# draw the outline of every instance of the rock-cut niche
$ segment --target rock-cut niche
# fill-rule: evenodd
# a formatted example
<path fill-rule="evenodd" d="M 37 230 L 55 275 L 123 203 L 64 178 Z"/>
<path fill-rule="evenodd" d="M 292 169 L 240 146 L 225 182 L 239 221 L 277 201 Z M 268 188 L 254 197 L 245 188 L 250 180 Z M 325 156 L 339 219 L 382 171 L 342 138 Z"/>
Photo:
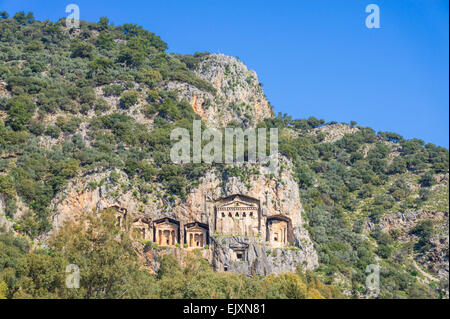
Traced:
<path fill-rule="evenodd" d="M 269 216 L 266 223 L 266 241 L 270 243 L 268 244 L 273 247 L 285 247 L 292 243 L 293 239 L 292 223 L 289 217 L 279 215 Z"/>

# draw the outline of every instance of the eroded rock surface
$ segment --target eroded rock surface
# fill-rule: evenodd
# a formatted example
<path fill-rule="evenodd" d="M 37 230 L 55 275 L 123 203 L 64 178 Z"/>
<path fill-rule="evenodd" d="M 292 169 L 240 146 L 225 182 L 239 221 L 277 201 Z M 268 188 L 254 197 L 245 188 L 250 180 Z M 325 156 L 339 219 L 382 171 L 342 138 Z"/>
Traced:
<path fill-rule="evenodd" d="M 184 200 L 178 200 L 173 203 L 165 202 L 160 194 L 165 191 L 161 187 L 143 200 L 133 195 L 134 189 L 129 183 L 126 174 L 115 171 L 121 175 L 119 180 L 111 179 L 111 171 L 93 172 L 72 181 L 55 199 L 52 206 L 54 213 L 52 219 L 53 226 L 56 230 L 63 222 L 82 212 L 90 212 L 101 209 L 116 208 L 118 216 L 127 215 L 132 228 L 139 229 L 137 240 L 154 242 L 155 245 L 169 246 L 175 249 L 190 249 L 192 244 L 186 236 L 186 225 L 197 222 L 207 226 L 208 238 L 199 247 L 210 251 L 205 255 L 216 269 L 241 272 L 249 275 L 254 274 L 264 275 L 273 272 L 294 271 L 299 265 L 312 270 L 318 263 L 318 258 L 302 220 L 302 209 L 297 185 L 293 178 L 291 164 L 282 158 L 280 168 L 273 176 L 259 174 L 254 165 L 241 168 L 249 171 L 247 181 L 235 176 L 230 177 L 215 169 L 206 172 L 196 188 L 192 190 Z M 286 223 L 284 234 L 270 233 L 267 222 L 274 218 Z M 176 223 L 175 232 L 167 233 L 167 242 L 163 229 L 156 224 L 166 218 L 171 222 Z M 217 227 L 218 220 L 223 218 L 228 225 L 227 234 L 221 234 Z M 218 212 L 222 204 L 230 206 L 230 216 Z M 158 254 L 152 254 L 150 267 L 158 267 Z M 244 205 L 257 205 L 250 210 Z M 177 254 L 182 259 L 184 254 Z M 241 257 L 236 256 L 242 252 Z"/>
<path fill-rule="evenodd" d="M 166 82 L 164 89 L 178 92 L 179 98 L 187 100 L 191 105 L 196 113 L 200 115 L 205 122 L 210 126 L 215 127 L 224 127 L 233 122 L 243 125 L 245 127 L 252 127 L 267 118 L 273 116 L 273 111 L 263 91 L 255 71 L 250 70 L 241 62 L 235 58 L 221 54 L 212 54 L 203 58 L 197 67 L 194 72 L 198 77 L 212 84 L 216 91 L 215 93 L 200 89 L 192 85 L 182 82 L 172 81 Z"/>

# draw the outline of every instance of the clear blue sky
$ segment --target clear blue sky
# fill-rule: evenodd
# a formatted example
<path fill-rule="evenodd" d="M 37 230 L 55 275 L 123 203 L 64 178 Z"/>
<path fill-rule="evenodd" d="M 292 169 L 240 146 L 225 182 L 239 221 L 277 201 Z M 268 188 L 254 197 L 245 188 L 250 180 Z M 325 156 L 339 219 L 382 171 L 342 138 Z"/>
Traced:
<path fill-rule="evenodd" d="M 170 52 L 191 53 L 198 51 L 218 52 L 238 57 L 258 74 L 264 85 L 264 89 L 276 112 L 288 113 L 295 118 L 304 118 L 312 115 L 330 121 L 346 122 L 353 120 L 364 126 L 369 126 L 378 131 L 394 131 L 409 139 L 415 137 L 449 148 L 449 1 L 431 0 L 376 0 L 314 1 L 212 0 L 80 1 L 0 1 L 0 11 L 5 10 L 12 14 L 18 11 L 32 11 L 37 19 L 48 19 L 55 21 L 66 15 L 65 8 L 68 3 L 79 4 L 82 20 L 97 22 L 100 16 L 108 16 L 113 24 L 136 23 L 159 35 L 168 43 Z M 381 14 L 381 29 L 367 29 L 365 7 L 371 3 L 379 4 Z"/>

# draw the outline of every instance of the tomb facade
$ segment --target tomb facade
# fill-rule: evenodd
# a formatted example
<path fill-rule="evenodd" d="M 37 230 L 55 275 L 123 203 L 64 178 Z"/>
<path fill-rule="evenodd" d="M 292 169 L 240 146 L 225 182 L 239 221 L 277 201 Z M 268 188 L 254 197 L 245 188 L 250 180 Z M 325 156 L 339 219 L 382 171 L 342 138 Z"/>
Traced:
<path fill-rule="evenodd" d="M 198 222 L 192 222 L 194 223 L 189 223 L 185 225 L 185 243 L 187 246 L 187 248 L 200 248 L 204 247 L 208 244 L 209 240 L 208 235 L 208 230 L 209 226 Z"/>
<path fill-rule="evenodd" d="M 292 241 L 292 227 L 291 220 L 287 217 L 280 215 L 272 216 L 267 218 L 266 227 L 266 240 L 271 247 L 278 248 L 287 247 Z"/>
<path fill-rule="evenodd" d="M 179 236 L 180 238 L 179 229 L 179 222 L 170 218 L 167 217 L 154 221 L 153 225 L 154 233 L 154 242 L 161 246 L 166 246 L 173 247 L 179 244 Z"/>
<path fill-rule="evenodd" d="M 115 214 L 117 221 L 118 225 L 122 231 L 127 232 L 132 239 L 139 240 L 147 241 L 153 239 L 152 233 L 151 220 L 146 217 L 136 217 L 131 214 L 129 214 L 126 208 L 121 207 L 117 203 L 109 208 L 115 209 Z"/>
<path fill-rule="evenodd" d="M 239 245 L 231 245 L 229 246 L 232 251 L 233 251 L 232 260 L 235 261 L 247 261 L 248 247 L 250 246 L 247 244 L 241 244 Z"/>
<path fill-rule="evenodd" d="M 132 234 L 131 234 L 133 239 L 139 240 L 148 241 L 153 239 L 150 219 L 144 217 L 140 217 L 138 218 L 134 218 L 131 229 Z"/>
<path fill-rule="evenodd" d="M 245 195 L 236 194 L 215 201 L 211 230 L 216 234 L 222 236 L 255 237 L 262 238 L 269 247 L 280 248 L 288 247 L 293 241 L 292 221 L 289 217 L 282 215 L 263 216 L 259 200 Z M 180 221 L 167 217 L 161 218 L 152 222 L 150 218 L 144 217 L 135 217 L 129 214 L 125 208 L 116 205 L 112 207 L 117 211 L 118 224 L 121 228 L 129 233 L 131 238 L 137 240 L 148 241 L 152 240 L 160 246 L 174 247 L 183 242 L 187 249 L 202 248 L 209 244 L 210 225 L 196 221 L 180 225 Z M 245 249 L 235 249 L 235 260 L 245 260 L 246 254 Z"/>
<path fill-rule="evenodd" d="M 260 205 L 259 200 L 243 195 L 233 195 L 217 201 L 215 207 L 215 231 L 219 234 L 227 236 L 255 236 L 260 235 L 261 225 Z"/>

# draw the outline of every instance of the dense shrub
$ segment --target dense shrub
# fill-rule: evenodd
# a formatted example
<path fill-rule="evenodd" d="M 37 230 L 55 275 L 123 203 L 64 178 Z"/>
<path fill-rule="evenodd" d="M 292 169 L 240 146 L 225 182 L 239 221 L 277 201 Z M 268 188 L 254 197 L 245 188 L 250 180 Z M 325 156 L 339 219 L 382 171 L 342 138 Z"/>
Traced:
<path fill-rule="evenodd" d="M 120 103 L 123 108 L 127 109 L 134 105 L 138 102 L 139 93 L 137 91 L 131 90 L 129 91 L 123 92 L 120 97 Z"/>

